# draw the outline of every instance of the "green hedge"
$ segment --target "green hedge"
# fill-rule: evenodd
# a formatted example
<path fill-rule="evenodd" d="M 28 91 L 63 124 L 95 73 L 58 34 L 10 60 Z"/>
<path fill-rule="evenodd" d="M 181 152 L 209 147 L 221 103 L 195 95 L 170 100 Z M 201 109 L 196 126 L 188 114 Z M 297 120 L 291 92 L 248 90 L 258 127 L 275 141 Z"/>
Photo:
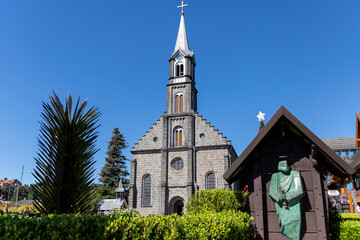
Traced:
<path fill-rule="evenodd" d="M 175 215 L 165 216 L 160 215 L 144 217 L 133 216 L 132 214 L 115 214 L 107 216 L 58 215 L 51 215 L 40 218 L 28 218 L 15 215 L 8 215 L 0 216 L 0 239 L 107 239 L 250 239 L 251 229 L 251 217 L 246 213 L 231 211 L 217 213 L 207 213 L 192 215 L 179 216 Z"/>
<path fill-rule="evenodd" d="M 344 214 L 340 214 L 341 218 L 339 229 L 339 239 L 344 240 L 349 240 L 360 239 L 360 214 L 342 213 Z"/>
<path fill-rule="evenodd" d="M 213 190 L 200 190 L 195 194 L 188 198 L 188 202 L 186 204 L 186 212 L 191 214 L 196 213 L 202 213 L 210 211 L 213 212 L 218 212 L 231 210 L 247 212 L 249 212 L 248 207 L 248 194 L 241 191 L 237 191 L 221 189 L 215 189 Z"/>

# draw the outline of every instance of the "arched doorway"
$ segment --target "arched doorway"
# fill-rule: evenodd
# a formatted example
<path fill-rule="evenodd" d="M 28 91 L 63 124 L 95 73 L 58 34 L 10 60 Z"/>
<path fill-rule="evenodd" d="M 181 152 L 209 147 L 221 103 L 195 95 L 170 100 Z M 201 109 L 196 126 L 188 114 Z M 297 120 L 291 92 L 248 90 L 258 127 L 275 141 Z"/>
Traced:
<path fill-rule="evenodd" d="M 178 215 L 183 215 L 184 209 L 184 202 L 181 200 L 177 200 L 174 205 L 174 211 L 173 209 L 174 213 L 176 213 Z"/>
<path fill-rule="evenodd" d="M 176 196 L 171 199 L 169 203 L 169 207 L 168 210 L 169 210 L 168 214 L 174 214 L 174 213 L 178 215 L 183 215 L 184 211 L 185 211 L 184 204 L 185 203 L 182 197 Z"/>

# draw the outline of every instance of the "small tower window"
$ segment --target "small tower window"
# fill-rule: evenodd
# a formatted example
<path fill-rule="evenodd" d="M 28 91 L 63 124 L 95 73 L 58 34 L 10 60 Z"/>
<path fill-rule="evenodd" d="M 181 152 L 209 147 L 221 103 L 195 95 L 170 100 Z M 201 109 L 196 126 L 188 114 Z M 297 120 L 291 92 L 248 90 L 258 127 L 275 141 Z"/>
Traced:
<path fill-rule="evenodd" d="M 174 142 L 175 142 L 175 146 L 182 146 L 183 144 L 183 129 L 181 128 L 176 128 L 174 133 L 175 137 Z"/>
<path fill-rule="evenodd" d="M 216 187 L 216 177 L 214 172 L 210 172 L 206 174 L 206 190 L 215 189 Z"/>
<path fill-rule="evenodd" d="M 176 65 L 176 76 L 183 76 L 184 74 L 184 65 L 181 63 L 180 63 Z"/>
<path fill-rule="evenodd" d="M 175 100 L 175 112 L 183 112 L 183 95 L 182 93 L 178 93 L 177 95 L 176 93 Z"/>

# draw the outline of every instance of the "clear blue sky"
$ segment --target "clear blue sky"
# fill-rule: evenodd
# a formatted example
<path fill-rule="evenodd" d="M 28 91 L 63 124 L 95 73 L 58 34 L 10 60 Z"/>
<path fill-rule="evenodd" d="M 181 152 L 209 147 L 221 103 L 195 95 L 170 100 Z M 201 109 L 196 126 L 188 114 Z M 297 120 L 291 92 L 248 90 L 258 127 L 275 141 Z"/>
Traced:
<path fill-rule="evenodd" d="M 97 147 L 101 148 L 96 157 L 96 175 L 103 167 L 107 143 L 115 126 L 126 135 L 129 147 L 133 145 L 165 111 L 166 93 L 169 71 L 168 60 L 174 49 L 180 17 L 177 7 L 181 2 L 176 0 L 158 1 L 80 0 L 74 1 L 36 0 L 0 1 L 0 178 L 20 178 L 21 165 L 25 165 L 24 184 L 34 183 L 31 173 L 35 165 L 33 158 L 36 154 L 42 101 L 47 101 L 53 89 L 63 101 L 69 92 L 74 97 L 88 98 L 89 105 L 98 106 L 102 112 Z M 355 136 L 355 112 L 360 110 L 359 100 L 360 76 L 360 0 L 277 1 L 249 0 L 218 2 L 189 0 L 185 18 L 190 47 L 195 52 L 197 63 L 196 85 L 198 90 L 198 111 L 202 115 L 231 140 L 239 155 L 256 135 L 259 125 L 256 116 L 260 110 L 266 113 L 266 122 L 282 104 L 288 109 L 319 137 Z M 130 147 L 125 153 L 131 160 Z"/>

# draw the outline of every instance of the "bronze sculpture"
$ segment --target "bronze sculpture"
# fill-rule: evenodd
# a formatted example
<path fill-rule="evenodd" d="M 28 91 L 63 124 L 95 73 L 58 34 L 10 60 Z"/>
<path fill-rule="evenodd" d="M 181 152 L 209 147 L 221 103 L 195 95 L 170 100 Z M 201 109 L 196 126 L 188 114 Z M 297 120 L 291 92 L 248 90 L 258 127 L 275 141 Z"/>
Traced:
<path fill-rule="evenodd" d="M 278 168 L 279 173 L 274 173 L 271 178 L 271 182 L 270 186 L 269 195 L 274 199 L 277 212 L 279 220 L 280 229 L 282 234 L 288 237 L 293 240 L 297 240 L 300 239 L 301 225 L 301 199 L 305 196 L 303 189 L 300 174 L 298 171 L 291 170 L 286 160 L 281 160 L 283 161 L 279 161 Z"/>

